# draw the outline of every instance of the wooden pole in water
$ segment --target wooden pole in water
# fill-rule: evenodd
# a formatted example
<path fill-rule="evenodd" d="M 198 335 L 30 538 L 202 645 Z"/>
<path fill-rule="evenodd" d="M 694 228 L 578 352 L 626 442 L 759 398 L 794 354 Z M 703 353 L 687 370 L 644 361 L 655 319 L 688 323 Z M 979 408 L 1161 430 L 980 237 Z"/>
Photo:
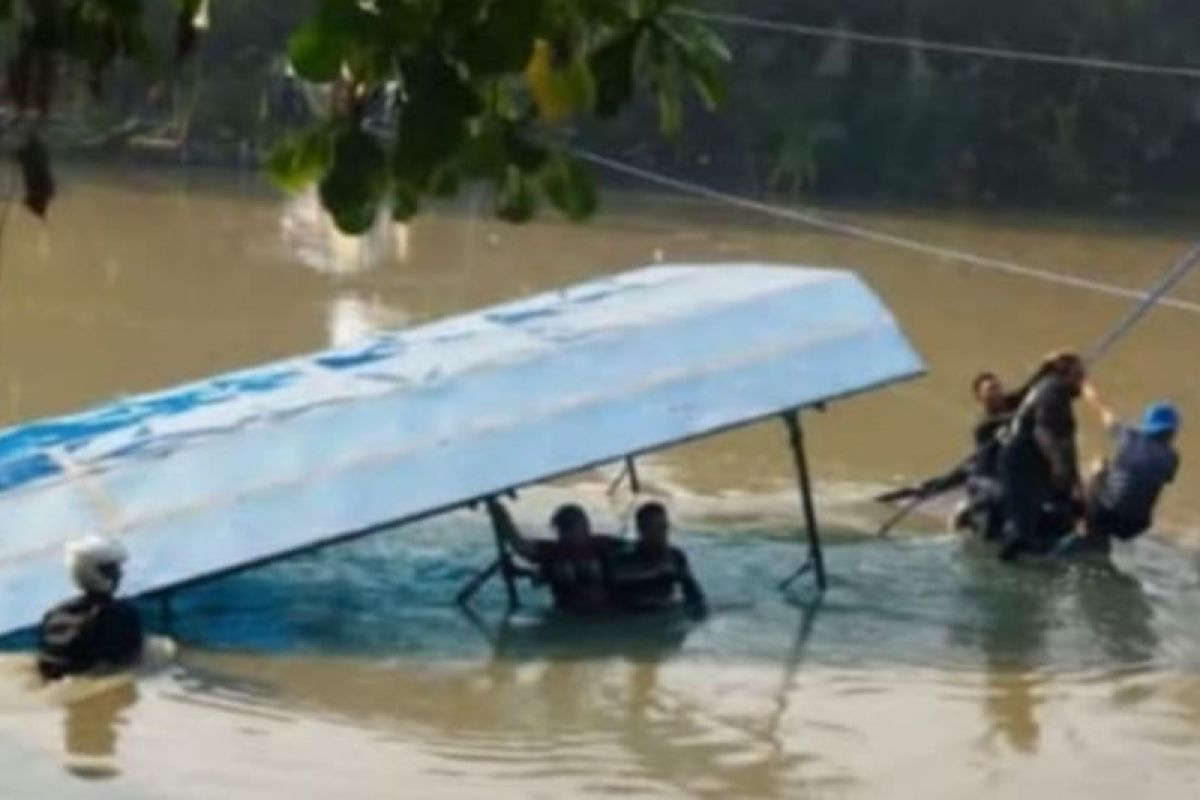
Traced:
<path fill-rule="evenodd" d="M 810 565 L 814 571 L 818 588 L 823 593 L 827 587 L 827 579 L 819 531 L 803 434 L 798 410 L 793 410 L 784 414 L 784 422 L 788 429 L 789 441 L 792 450 L 796 468 L 809 547 L 809 562 L 795 574 L 802 574 Z"/>

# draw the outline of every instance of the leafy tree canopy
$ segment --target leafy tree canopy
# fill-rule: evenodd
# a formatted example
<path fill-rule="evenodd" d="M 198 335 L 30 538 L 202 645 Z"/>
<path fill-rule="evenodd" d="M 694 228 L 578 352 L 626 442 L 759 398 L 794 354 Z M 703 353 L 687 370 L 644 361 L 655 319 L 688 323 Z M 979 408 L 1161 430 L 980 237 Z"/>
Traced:
<path fill-rule="evenodd" d="M 655 102 L 661 131 L 669 138 L 681 129 L 686 95 L 693 93 L 711 110 L 721 101 L 723 67 L 730 57 L 722 41 L 700 22 L 674 13 L 691 0 L 316 0 L 289 40 L 287 58 L 296 76 L 327 89 L 324 115 L 278 144 L 269 160 L 268 169 L 279 184 L 294 191 L 316 183 L 324 206 L 342 230 L 351 233 L 365 231 L 384 209 L 397 219 L 411 218 L 431 196 L 453 196 L 464 184 L 482 182 L 493 187 L 498 216 L 513 222 L 528 220 L 546 202 L 573 219 L 587 218 L 597 206 L 593 177 L 562 143 L 570 127 L 588 118 L 613 118 L 643 96 Z M 53 181 L 38 130 L 58 98 L 80 83 L 102 100 L 106 77 L 119 62 L 130 61 L 150 71 L 165 70 L 191 52 L 210 17 L 219 25 L 222 0 L 0 0 L 0 21 L 8 35 L 7 99 L 23 138 L 16 156 L 25 177 L 27 206 L 42 214 L 53 196 Z M 154 35 L 146 20 L 170 1 L 175 19 L 169 43 Z"/>

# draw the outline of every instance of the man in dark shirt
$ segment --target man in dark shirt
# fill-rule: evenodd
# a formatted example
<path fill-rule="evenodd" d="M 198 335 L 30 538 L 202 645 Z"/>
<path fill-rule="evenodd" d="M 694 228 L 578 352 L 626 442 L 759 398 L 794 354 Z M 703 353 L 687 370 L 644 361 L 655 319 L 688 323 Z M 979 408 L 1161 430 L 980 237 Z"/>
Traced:
<path fill-rule="evenodd" d="M 1031 386 L 1041 374 L 1037 375 L 1016 391 L 1008 391 L 995 373 L 987 371 L 977 374 L 971 384 L 971 392 L 980 410 L 980 416 L 972 429 L 973 449 L 971 455 L 946 473 L 930 478 L 917 485 L 902 488 L 880 495 L 877 499 L 883 502 L 890 502 L 918 497 L 931 497 L 968 485 L 969 490 L 972 478 L 994 477 L 997 471 L 999 445 L 997 434 L 1011 419 Z"/>
<path fill-rule="evenodd" d="M 655 611 L 671 607 L 677 602 L 676 589 L 681 591 L 684 608 L 693 616 L 699 618 L 707 614 L 707 604 L 703 593 L 691 570 L 683 552 L 669 544 L 670 521 L 665 507 L 659 502 L 648 502 L 640 507 L 636 514 L 637 541 L 631 546 L 611 552 L 605 563 L 611 601 L 616 608 L 629 612 Z"/>
<path fill-rule="evenodd" d="M 1008 425 L 1031 389 L 1044 376 L 1045 366 L 1016 391 L 1008 391 L 994 373 L 984 372 L 977 375 L 972 384 L 973 393 L 981 409 L 981 415 L 973 428 L 974 452 L 962 467 L 967 488 L 967 499 L 956 513 L 954 520 L 954 528 L 970 528 L 987 540 L 1000 537 L 1004 518 L 1001 500 L 1000 472 L 1001 432 Z"/>
<path fill-rule="evenodd" d="M 1113 458 L 1102 465 L 1090 481 L 1087 494 L 1087 535 L 1099 549 L 1107 550 L 1110 535 L 1126 541 L 1139 536 L 1151 527 L 1155 508 L 1164 487 L 1176 478 L 1180 460 L 1173 443 L 1181 420 L 1177 409 L 1168 403 L 1155 403 L 1146 408 L 1140 428 L 1125 426 L 1089 384 L 1084 391 L 1084 396 L 1096 411 L 1116 446 Z"/>
<path fill-rule="evenodd" d="M 84 594 L 53 609 L 44 616 L 39 632 L 38 669 L 45 680 L 54 680 L 99 669 L 127 667 L 142 657 L 144 635 L 139 613 L 133 604 L 114 598 L 122 576 L 122 565 L 126 559 L 125 549 L 115 540 L 97 536 L 88 538 L 71 546 L 68 552 L 68 564 L 74 580 Z"/>
<path fill-rule="evenodd" d="M 589 518 L 583 508 L 575 504 L 565 504 L 555 511 L 550 521 L 556 535 L 554 540 L 528 539 L 521 535 L 504 504 L 492 497 L 486 503 L 488 512 L 501 537 L 522 558 L 538 568 L 540 579 L 550 588 L 556 609 L 574 613 L 596 613 L 608 610 L 609 600 L 604 571 L 604 557 L 622 543 L 613 536 L 593 535 Z"/>
<path fill-rule="evenodd" d="M 1040 370 L 1019 389 L 1009 392 L 994 372 L 983 372 L 976 376 L 972 384 L 973 392 L 982 412 L 973 429 L 973 439 L 976 449 L 975 462 L 972 469 L 975 474 L 994 476 L 998 473 L 999 447 L 999 433 L 1010 422 L 1031 389 L 1045 374 Z"/>
<path fill-rule="evenodd" d="M 999 469 L 1005 514 L 1005 541 L 1000 556 L 1009 561 L 1025 550 L 1045 551 L 1074 527 L 1075 507 L 1082 499 L 1076 448 L 1076 423 L 1072 404 L 1079 397 L 1086 379 L 1086 369 L 1081 359 L 1074 353 L 1058 354 L 1049 361 L 1047 374 L 1032 388 L 1008 429 L 1008 439 L 1000 452 Z"/>

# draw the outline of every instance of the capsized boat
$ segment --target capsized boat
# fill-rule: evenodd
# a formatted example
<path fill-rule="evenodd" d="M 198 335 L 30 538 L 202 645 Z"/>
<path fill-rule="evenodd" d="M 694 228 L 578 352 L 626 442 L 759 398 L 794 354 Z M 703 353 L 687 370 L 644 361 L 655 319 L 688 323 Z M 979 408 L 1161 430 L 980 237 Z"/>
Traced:
<path fill-rule="evenodd" d="M 644 453 L 781 414 L 787 425 L 800 470 L 812 569 L 823 588 L 825 577 L 798 412 L 915 377 L 925 366 L 879 298 L 851 271 L 750 264 L 658 266 L 624 273 L 405 330 L 383 332 L 356 344 L 213 378 L 171 390 L 126 399 L 78 415 L 26 424 L 0 435 L 0 635 L 34 626 L 44 610 L 71 592 L 60 555 L 66 542 L 92 531 L 122 538 L 132 555 L 125 586 L 134 596 L 160 593 L 454 509 L 491 495 Z"/>

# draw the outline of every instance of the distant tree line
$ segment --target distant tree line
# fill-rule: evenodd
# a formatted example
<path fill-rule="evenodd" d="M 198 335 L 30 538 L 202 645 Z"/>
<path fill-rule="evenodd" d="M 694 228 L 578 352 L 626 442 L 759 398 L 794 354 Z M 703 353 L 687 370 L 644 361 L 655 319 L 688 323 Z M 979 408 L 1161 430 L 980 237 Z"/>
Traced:
<path fill-rule="evenodd" d="M 1195 196 L 1200 185 L 1200 79 L 1029 63 L 809 37 L 716 25 L 735 55 L 726 107 L 720 115 L 694 118 L 687 138 L 672 148 L 640 139 L 634 118 L 618 136 L 605 137 L 604 144 L 731 188 L 809 198 L 991 203 L 1100 205 L 1167 201 Z M 1200 67 L 1200 4 L 1190 0 L 976 0 L 712 0 L 711 10 L 844 30 L 1145 63 Z"/>
<path fill-rule="evenodd" d="M 606 152 L 737 190 L 792 198 L 1019 204 L 1096 204 L 1158 202 L 1193 197 L 1200 182 L 1200 80 L 1003 60 L 843 41 L 836 36 L 813 38 L 712 24 L 734 53 L 722 109 L 706 114 L 700 95 L 683 95 L 688 124 L 664 140 L 660 131 L 678 115 L 651 92 L 634 98 L 629 112 L 610 120 L 579 119 L 568 122 L 576 139 Z M 131 66 L 118 67 L 102 104 L 66 103 L 61 110 L 86 130 L 110 132 L 89 141 L 118 144 L 134 137 L 184 147 L 196 158 L 258 157 L 312 111 L 313 94 L 290 72 L 285 54 L 296 27 L 311 16 L 321 0 L 215 0 L 210 25 L 190 61 L 165 83 Z M 844 30 L 1147 63 L 1200 66 L 1200 3 L 1190 0 L 763 0 L 710 0 L 699 8 Z M 144 0 L 151 26 L 169 35 L 181 0 Z"/>

